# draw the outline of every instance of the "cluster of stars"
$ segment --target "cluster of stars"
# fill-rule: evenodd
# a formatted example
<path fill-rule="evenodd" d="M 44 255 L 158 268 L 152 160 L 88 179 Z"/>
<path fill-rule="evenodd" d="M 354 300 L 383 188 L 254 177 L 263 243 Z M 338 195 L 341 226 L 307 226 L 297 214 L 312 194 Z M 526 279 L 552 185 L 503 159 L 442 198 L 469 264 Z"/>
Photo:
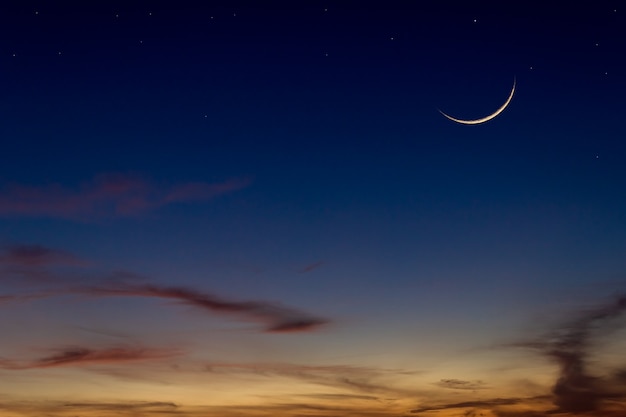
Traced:
<path fill-rule="evenodd" d="M 388 36 L 387 40 L 392 41 L 397 41 L 397 36 L 393 35 Z M 600 48 L 601 44 L 600 40 L 596 40 L 593 44 L 595 48 Z M 472 18 L 472 23 L 475 24 L 479 23 L 478 15 Z M 149 10 L 144 13 L 150 17 L 154 16 L 154 11 Z M 114 15 L 115 19 L 120 19 L 121 14 L 118 10 Z M 17 57 L 19 50 L 11 53 L 11 57 Z M 41 14 L 39 10 L 33 10 L 34 15 L 40 16 Z M 139 45 L 143 45 L 145 40 L 141 39 L 137 41 Z M 330 10 L 326 7 L 322 9 L 324 13 L 328 13 Z M 57 50 L 56 55 L 59 56 L 63 55 L 62 51 Z M 605 71 L 607 70 L 601 72 L 604 76 L 608 76 L 609 71 Z M 329 57 L 329 52 L 323 52 L 323 57 Z M 214 21 L 215 19 L 215 15 L 209 16 L 209 20 Z M 528 67 L 531 71 L 535 69 L 534 65 Z M 237 17 L 237 13 L 233 12 L 231 17 Z M 617 13 L 617 9 L 611 9 L 613 13 Z"/>

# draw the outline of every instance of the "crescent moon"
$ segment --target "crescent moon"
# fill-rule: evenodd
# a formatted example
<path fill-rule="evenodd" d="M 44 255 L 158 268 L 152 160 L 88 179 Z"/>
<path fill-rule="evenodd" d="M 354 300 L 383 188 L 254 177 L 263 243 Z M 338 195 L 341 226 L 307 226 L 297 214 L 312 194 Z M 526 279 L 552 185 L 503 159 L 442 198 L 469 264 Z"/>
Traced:
<path fill-rule="evenodd" d="M 478 119 L 471 120 L 467 120 L 455 118 L 438 109 L 441 114 L 447 118 L 453 121 L 461 124 L 472 125 L 484 123 L 495 118 L 504 111 L 511 101 L 513 97 L 515 91 L 516 85 L 516 81 L 514 77 L 513 87 L 507 99 L 503 105 L 491 114 L 485 117 Z"/>

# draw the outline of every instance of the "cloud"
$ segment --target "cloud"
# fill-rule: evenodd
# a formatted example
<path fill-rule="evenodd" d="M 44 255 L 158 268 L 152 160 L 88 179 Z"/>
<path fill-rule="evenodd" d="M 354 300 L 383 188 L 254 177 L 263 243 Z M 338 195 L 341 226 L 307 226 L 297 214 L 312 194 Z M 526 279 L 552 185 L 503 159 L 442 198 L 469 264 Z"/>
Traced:
<path fill-rule="evenodd" d="M 173 300 L 217 313 L 241 316 L 250 320 L 264 322 L 266 332 L 283 333 L 309 331 L 328 323 L 328 320 L 310 315 L 294 309 L 263 301 L 237 301 L 229 300 L 188 288 L 128 283 L 144 280 L 143 276 L 125 272 L 116 274 L 107 285 L 77 288 L 70 285 L 70 281 L 61 278 L 53 273 L 51 268 L 60 265 L 85 265 L 86 262 L 67 252 L 38 245 L 12 245 L 4 248 L 0 253 L 0 279 L 18 278 L 22 281 L 32 281 L 61 284 L 53 291 L 49 289 L 36 294 L 18 295 L 0 295 L 0 304 L 25 301 L 54 296 L 77 294 L 98 297 L 147 297 Z M 193 187 L 182 194 L 186 196 L 200 192 Z M 184 198 L 179 195 L 174 198 Z"/>
<path fill-rule="evenodd" d="M 319 394 L 301 394 L 297 396 L 301 397 L 318 399 L 327 400 L 361 400 L 380 401 L 380 398 L 375 396 L 367 395 L 342 394 L 317 393 Z"/>
<path fill-rule="evenodd" d="M 30 244 L 13 244 L 0 247 L 0 281 L 14 285 L 33 287 L 33 285 L 49 284 L 58 285 L 63 283 L 68 284 L 73 278 L 82 280 L 86 277 L 82 273 L 84 267 L 90 266 L 90 262 L 66 251 L 55 249 L 40 245 Z M 31 299 L 42 298 L 40 294 L 35 297 L 29 296 Z M 22 300 L 26 298 L 19 296 Z"/>
<path fill-rule="evenodd" d="M 39 245 L 11 245 L 3 248 L 0 252 L 0 266 L 25 267 L 69 266 L 82 266 L 88 263 L 74 255 L 64 251 L 49 248 Z"/>
<path fill-rule="evenodd" d="M 21 303 L 51 297 L 59 294 L 55 292 L 44 292 L 40 293 L 19 295 L 0 295 L 0 307 L 4 304 Z"/>
<path fill-rule="evenodd" d="M 200 182 L 179 184 L 172 186 L 158 186 L 138 178 L 118 174 L 98 176 L 95 180 L 83 184 L 75 190 L 59 184 L 50 184 L 42 186 L 15 184 L 6 185 L 0 192 L 0 216 L 27 216 L 40 217 L 83 218 L 122 216 L 131 216 L 172 203 L 199 201 L 210 199 L 219 195 L 239 190 L 249 185 L 250 180 L 232 179 L 218 183 L 208 183 Z"/>
<path fill-rule="evenodd" d="M 617 389 L 615 382 L 606 377 L 592 376 L 588 370 L 589 365 L 588 360 L 593 348 L 591 342 L 594 336 L 600 333 L 610 331 L 609 321 L 618 317 L 626 311 L 626 296 L 621 296 L 610 303 L 597 309 L 586 311 L 566 323 L 535 339 L 516 345 L 536 350 L 559 365 L 559 374 L 552 390 L 556 412 L 571 413 L 596 413 L 605 411 L 605 399 L 626 399 L 626 392 L 623 388 Z"/>
<path fill-rule="evenodd" d="M 90 296 L 120 296 L 143 297 L 170 299 L 216 313 L 242 316 L 248 319 L 265 323 L 265 331 L 277 333 L 310 331 L 328 323 L 326 319 L 315 317 L 293 309 L 262 301 L 236 301 L 228 300 L 192 289 L 177 287 L 168 287 L 153 285 L 132 285 L 119 283 L 114 285 L 76 289 L 72 292 Z"/>
<path fill-rule="evenodd" d="M 79 287 L 75 285 L 76 279 L 69 279 L 74 275 L 65 273 L 59 274 L 54 273 L 52 267 L 59 265 L 81 265 L 86 262 L 69 253 L 37 245 L 14 245 L 6 248 L 0 254 L 0 278 L 7 280 L 13 279 L 21 283 L 31 285 L 37 283 L 54 284 L 54 289 L 47 288 L 38 292 L 23 295 L 9 294 L 0 295 L 0 305 L 66 295 L 78 295 L 94 297 L 143 297 L 173 300 L 215 313 L 236 316 L 248 320 L 265 323 L 265 332 L 280 333 L 301 332 L 314 330 L 328 323 L 327 319 L 313 316 L 295 309 L 264 301 L 242 301 L 226 300 L 215 295 L 201 292 L 195 289 L 144 284 L 145 277 L 127 272 L 116 274 L 108 279 L 108 284 Z M 81 274 L 78 278 L 84 281 L 87 276 Z M 18 265 L 11 268 L 5 265 Z"/>
<path fill-rule="evenodd" d="M 245 319 L 265 323 L 265 331 L 271 333 L 281 333 L 313 331 L 329 323 L 328 319 L 313 316 L 298 310 L 262 301 L 238 301 L 226 300 L 210 294 L 200 292 L 193 289 L 176 287 L 166 287 L 154 285 L 139 285 L 118 284 L 100 287 L 87 287 L 50 290 L 37 293 L 20 295 L 0 295 L 0 305 L 25 302 L 58 296 L 71 295 L 80 295 L 92 297 L 143 297 L 169 299 L 216 313 L 243 317 Z"/>
<path fill-rule="evenodd" d="M 96 417 L 117 417 L 121 416 L 128 417 L 145 417 L 157 415 L 188 416 L 199 417 L 204 416 L 200 413 L 194 412 L 180 412 L 181 406 L 173 402 L 163 401 L 138 401 L 86 402 L 67 402 L 46 400 L 16 401 L 6 400 L 0 403 L 0 410 L 9 415 L 30 416 L 65 417 L 87 416 Z"/>
<path fill-rule="evenodd" d="M 49 356 L 25 362 L 11 361 L 4 359 L 0 359 L 0 368 L 10 370 L 19 370 L 88 365 L 99 364 L 109 364 L 164 359 L 174 357 L 180 355 L 180 351 L 169 349 L 140 348 L 134 347 L 117 347 L 106 349 L 91 349 L 83 347 L 72 347 L 60 350 Z"/>
<path fill-rule="evenodd" d="M 298 272 L 302 273 L 305 273 L 310 272 L 320 267 L 324 264 L 322 261 L 320 261 L 307 265 Z"/>
<path fill-rule="evenodd" d="M 67 402 L 44 400 L 32 401 L 7 401 L 0 403 L 0 410 L 7 412 L 11 415 L 30 416 L 65 417 L 87 416 L 100 417 L 151 417 L 156 416 L 203 417 L 270 417 L 281 416 L 304 417 L 335 417 L 339 416 L 366 417 L 398 417 L 398 412 L 382 409 L 376 409 L 371 406 L 365 407 L 361 404 L 348 404 L 344 403 L 332 405 L 312 404 L 305 402 L 291 402 L 287 400 L 279 402 L 270 403 L 266 401 L 257 404 L 235 405 L 188 405 L 167 401 L 121 401 L 101 402 L 97 401 Z"/>
<path fill-rule="evenodd" d="M 349 395 L 354 398 L 369 399 L 381 399 L 371 394 L 380 394 L 398 396 L 414 396 L 417 392 L 396 386 L 392 383 L 396 376 L 403 372 L 398 370 L 340 365 L 317 366 L 285 363 L 210 363 L 205 366 L 206 371 L 216 373 L 230 372 L 237 373 L 248 373 L 270 377 L 285 377 L 326 387 L 337 388 L 359 395 Z"/>
<path fill-rule="evenodd" d="M 440 405 L 426 406 L 410 410 L 411 413 L 422 413 L 432 411 L 436 411 L 452 409 L 470 408 L 489 409 L 499 406 L 519 404 L 522 400 L 519 398 L 497 398 L 493 399 L 474 401 L 470 401 L 447 404 Z"/>
<path fill-rule="evenodd" d="M 443 388 L 462 390 L 472 390 L 485 389 L 486 385 L 483 381 L 477 380 L 479 381 L 468 381 L 456 379 L 441 379 L 436 385 Z"/>
<path fill-rule="evenodd" d="M 152 411 L 165 410 L 167 411 L 179 408 L 178 404 L 171 402 L 143 402 L 121 403 L 87 403 L 67 403 L 62 405 L 65 407 L 79 409 L 89 409 L 105 411 L 136 411 L 141 410 Z"/>
<path fill-rule="evenodd" d="M 598 345 L 594 341 L 598 336 L 605 335 L 625 324 L 616 320 L 626 312 L 626 296 L 621 296 L 597 308 L 575 313 L 573 318 L 560 323 L 540 335 L 521 342 L 513 343 L 506 346 L 529 349 L 549 359 L 558 365 L 558 374 L 549 394 L 530 398 L 499 398 L 482 400 L 426 405 L 411 410 L 412 413 L 434 412 L 452 409 L 468 409 L 464 415 L 472 416 L 487 412 L 499 417 L 544 417 L 556 415 L 567 417 L 581 416 L 592 417 L 626 417 L 626 372 L 623 367 L 610 371 L 605 375 L 590 371 L 591 359 Z M 472 382 L 453 379 L 445 379 L 436 384 L 443 388 L 470 389 Z"/>

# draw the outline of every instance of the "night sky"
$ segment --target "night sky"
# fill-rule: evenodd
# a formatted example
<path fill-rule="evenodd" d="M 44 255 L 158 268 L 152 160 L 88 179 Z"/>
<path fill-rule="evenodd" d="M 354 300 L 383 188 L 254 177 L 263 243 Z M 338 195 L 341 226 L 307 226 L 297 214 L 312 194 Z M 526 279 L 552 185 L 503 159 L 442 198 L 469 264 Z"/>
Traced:
<path fill-rule="evenodd" d="M 504 417 L 626 416 L 626 1 L 571 2 L 379 1 L 3 1 L 0 8 L 0 414 L 4 417 L 453 417 Z M 469 126 L 446 118 L 441 112 L 466 121 L 488 117 L 505 104 L 514 87 L 513 97 L 501 113 L 486 122 Z"/>

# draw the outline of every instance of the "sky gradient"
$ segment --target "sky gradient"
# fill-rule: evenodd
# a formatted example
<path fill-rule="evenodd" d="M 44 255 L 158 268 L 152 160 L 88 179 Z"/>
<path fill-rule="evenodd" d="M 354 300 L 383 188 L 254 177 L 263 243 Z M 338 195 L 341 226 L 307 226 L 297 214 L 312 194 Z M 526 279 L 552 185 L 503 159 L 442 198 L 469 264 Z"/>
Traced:
<path fill-rule="evenodd" d="M 0 8 L 0 310 L 0 415 L 10 417 L 392 417 L 577 417 L 626 417 L 626 150 L 624 121 L 626 84 L 626 3 L 601 0 L 585 4 L 547 5 L 539 2 L 369 1 L 204 1 L 3 2 Z M 478 119 L 495 112 L 506 100 L 515 81 L 515 95 L 501 114 L 486 123 L 468 126 L 446 119 L 439 111 L 461 119 Z"/>

